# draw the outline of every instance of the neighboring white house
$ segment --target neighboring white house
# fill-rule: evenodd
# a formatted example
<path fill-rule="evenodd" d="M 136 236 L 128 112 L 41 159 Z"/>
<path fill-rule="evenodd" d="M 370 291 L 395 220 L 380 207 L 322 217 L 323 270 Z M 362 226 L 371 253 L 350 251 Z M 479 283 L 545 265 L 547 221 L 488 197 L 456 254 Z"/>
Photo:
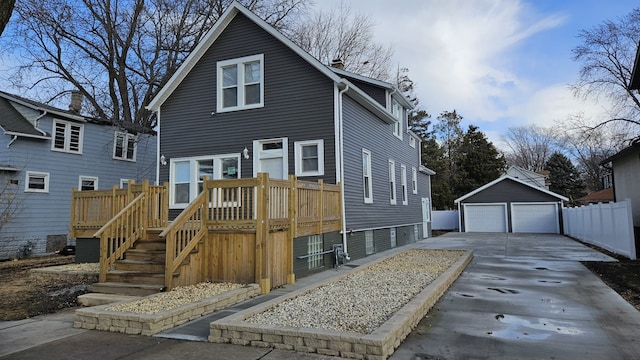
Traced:
<path fill-rule="evenodd" d="M 507 170 L 506 175 L 520 180 L 531 185 L 543 188 L 549 190 L 549 176 L 541 173 L 531 171 L 517 166 L 512 166 Z"/>

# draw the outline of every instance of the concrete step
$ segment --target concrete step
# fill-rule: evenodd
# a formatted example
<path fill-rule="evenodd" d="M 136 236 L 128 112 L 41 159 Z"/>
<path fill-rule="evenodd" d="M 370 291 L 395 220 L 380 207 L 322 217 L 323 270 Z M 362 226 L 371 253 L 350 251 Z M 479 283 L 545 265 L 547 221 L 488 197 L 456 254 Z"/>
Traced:
<path fill-rule="evenodd" d="M 164 286 L 155 284 L 137 284 L 129 283 L 107 282 L 105 283 L 97 283 L 93 284 L 93 291 L 98 293 L 111 294 L 134 296 L 146 296 L 164 291 Z"/>
<path fill-rule="evenodd" d="M 97 293 L 89 293 L 78 296 L 77 301 L 79 305 L 87 307 L 102 305 L 119 302 L 128 301 L 126 302 L 142 299 L 143 297 L 139 296 L 121 295 L 117 294 Z"/>

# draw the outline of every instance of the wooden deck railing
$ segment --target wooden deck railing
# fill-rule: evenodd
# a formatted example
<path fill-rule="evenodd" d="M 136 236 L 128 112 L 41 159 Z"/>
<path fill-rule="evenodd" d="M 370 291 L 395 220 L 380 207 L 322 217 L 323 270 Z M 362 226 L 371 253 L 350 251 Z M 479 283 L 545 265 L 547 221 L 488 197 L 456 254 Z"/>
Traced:
<path fill-rule="evenodd" d="M 142 183 L 138 184 L 133 181 L 129 182 L 127 189 L 120 189 L 116 184 L 111 190 L 79 191 L 73 188 L 72 193 L 70 221 L 70 238 L 93 237 L 94 233 L 108 222 L 139 195 L 143 192 L 147 194 L 146 200 L 147 204 L 148 227 L 164 227 L 168 222 L 168 183 L 161 186 L 149 185 L 148 180 L 144 180 Z"/>

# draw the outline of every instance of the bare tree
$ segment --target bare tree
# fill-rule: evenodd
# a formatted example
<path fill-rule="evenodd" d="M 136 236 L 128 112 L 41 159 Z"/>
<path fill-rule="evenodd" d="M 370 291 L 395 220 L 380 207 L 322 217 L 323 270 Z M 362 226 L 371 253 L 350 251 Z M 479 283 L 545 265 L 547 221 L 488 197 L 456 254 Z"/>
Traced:
<path fill-rule="evenodd" d="M 372 31 L 374 24 L 370 17 L 359 14 L 353 15 L 350 7 L 341 3 L 340 8 L 327 11 L 318 11 L 300 20 L 298 24 L 288 35 L 293 41 L 320 61 L 328 65 L 334 60 L 341 60 L 346 70 L 369 77 L 386 81 L 394 80 L 391 71 L 390 62 L 393 55 L 393 48 L 374 42 Z"/>
<path fill-rule="evenodd" d="M 640 38 L 640 9 L 634 9 L 630 14 L 616 21 L 608 20 L 591 29 L 581 31 L 578 36 L 583 42 L 572 50 L 574 60 L 580 63 L 580 79 L 572 85 L 575 95 L 583 99 L 604 97 L 610 101 L 613 105 L 610 118 L 599 122 L 591 128 L 595 129 L 605 124 L 613 122 L 620 122 L 625 123 L 631 127 L 633 136 L 637 136 L 640 131 L 640 93 L 636 90 L 629 90 L 628 86 L 630 82 L 634 64 L 635 54 Z"/>
<path fill-rule="evenodd" d="M 23 86 L 24 78 L 39 78 L 36 83 L 27 85 L 28 89 L 38 87 L 39 100 L 47 102 L 54 101 L 77 88 L 86 97 L 84 114 L 101 118 L 134 123 L 147 127 L 155 127 L 154 115 L 144 108 L 192 51 L 232 1 L 228 0 L 121 0 L 117 1 L 107 0 L 23 0 L 16 10 L 18 18 L 7 43 L 25 56 L 13 78 L 15 87 Z M 305 9 L 309 0 L 241 0 L 243 4 L 277 28 L 286 31 L 291 25 L 292 18 Z M 4 44 L 0 44 L 0 48 L 9 48 Z"/>
<path fill-rule="evenodd" d="M 545 164 L 550 156 L 556 148 L 557 140 L 553 130 L 534 125 L 529 126 L 509 128 L 506 133 L 502 136 L 502 140 L 506 143 L 510 150 L 505 153 L 508 165 L 514 165 L 532 171 L 539 171 L 544 170 Z"/>
<path fill-rule="evenodd" d="M 19 194 L 19 188 L 18 183 L 7 176 L 0 176 L 0 232 L 4 226 L 11 221 L 14 217 L 21 209 L 22 200 Z"/>
<path fill-rule="evenodd" d="M 0 0 L 0 35 L 2 34 L 5 28 L 11 17 L 15 4 L 15 0 Z"/>

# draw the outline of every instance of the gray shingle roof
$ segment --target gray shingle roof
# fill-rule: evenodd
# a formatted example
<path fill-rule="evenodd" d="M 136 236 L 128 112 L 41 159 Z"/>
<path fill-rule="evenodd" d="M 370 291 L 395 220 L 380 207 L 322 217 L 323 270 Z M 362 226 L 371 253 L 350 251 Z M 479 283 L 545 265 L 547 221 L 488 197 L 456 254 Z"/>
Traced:
<path fill-rule="evenodd" d="M 33 124 L 20 114 L 11 104 L 8 100 L 0 97 L 0 126 L 4 131 L 8 133 L 23 134 L 27 136 L 34 136 L 41 137 L 44 135 L 35 128 Z"/>

